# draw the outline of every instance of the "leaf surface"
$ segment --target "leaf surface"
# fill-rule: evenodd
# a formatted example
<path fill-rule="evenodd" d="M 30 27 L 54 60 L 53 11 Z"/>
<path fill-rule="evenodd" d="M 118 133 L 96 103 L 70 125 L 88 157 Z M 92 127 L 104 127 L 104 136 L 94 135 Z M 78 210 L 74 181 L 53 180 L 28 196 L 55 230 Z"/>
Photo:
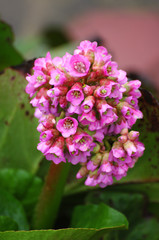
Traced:
<path fill-rule="evenodd" d="M 92 227 L 98 229 L 107 227 L 108 228 L 115 228 L 120 226 L 121 228 L 124 227 L 128 228 L 128 222 L 125 216 L 116 210 L 110 207 L 103 203 L 102 203 L 98 205 L 94 204 L 83 205 L 75 207 L 73 214 L 71 226 L 73 227 L 92 228 Z"/>
<path fill-rule="evenodd" d="M 4 73 L 0 75 L 0 106 L 1 104 L 0 113 L 0 136 L 1 134 L 0 143 L 0 168 L 9 167 L 17 168 L 21 168 L 29 171 L 33 173 L 36 171 L 39 163 L 42 158 L 42 154 L 37 150 L 37 144 L 39 140 L 39 134 L 36 129 L 38 122 L 33 115 L 34 111 L 29 102 L 27 94 L 25 92 L 25 87 L 27 83 L 23 74 L 15 70 L 7 69 Z"/>
<path fill-rule="evenodd" d="M 14 37 L 10 26 L 2 21 L 0 21 L 0 71 L 1 71 L 5 68 L 10 66 L 14 66 L 19 64 L 22 63 L 23 59 L 22 57 L 16 50 L 13 46 L 12 44 L 13 44 Z"/>
<path fill-rule="evenodd" d="M 18 226 L 16 222 L 11 218 L 7 216 L 0 216 L 0 231 L 5 231 L 14 230 L 18 230 Z"/>
<path fill-rule="evenodd" d="M 10 194 L 6 191 L 4 189 L 0 189 L 0 215 L 5 216 L 7 216 L 13 219 L 18 225 L 18 230 L 28 230 L 29 228 L 25 214 L 24 210 L 20 202 Z"/>

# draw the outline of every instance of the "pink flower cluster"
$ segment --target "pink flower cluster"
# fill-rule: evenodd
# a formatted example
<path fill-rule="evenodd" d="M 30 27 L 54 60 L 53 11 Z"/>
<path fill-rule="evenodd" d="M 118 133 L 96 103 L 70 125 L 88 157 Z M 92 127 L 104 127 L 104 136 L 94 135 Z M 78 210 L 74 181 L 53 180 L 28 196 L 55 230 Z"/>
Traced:
<path fill-rule="evenodd" d="M 77 174 L 77 178 L 87 177 L 85 184 L 87 185 L 94 186 L 98 184 L 103 187 L 113 183 L 113 176 L 118 180 L 126 175 L 128 168 L 133 167 L 138 158 L 143 154 L 144 146 L 138 139 L 139 132 L 133 131 L 127 132 L 135 124 L 136 120 L 143 117 L 142 113 L 139 109 L 138 104 L 138 99 L 141 95 L 139 88 L 141 84 L 139 80 L 132 81 L 128 81 L 125 70 L 118 70 L 117 62 L 111 61 L 111 56 L 103 46 L 97 46 L 97 42 L 82 41 L 75 51 L 73 55 L 66 53 L 62 58 L 56 57 L 52 59 L 50 53 L 46 54 L 46 58 L 40 58 L 35 61 L 33 69 L 34 73 L 26 77 L 28 84 L 25 91 L 32 97 L 31 104 L 36 108 L 35 115 L 39 120 L 39 124 L 37 129 L 40 133 L 40 141 L 37 148 L 44 154 L 47 160 L 50 160 L 57 164 L 61 162 L 66 162 L 66 159 L 73 164 L 81 163 L 81 168 Z"/>

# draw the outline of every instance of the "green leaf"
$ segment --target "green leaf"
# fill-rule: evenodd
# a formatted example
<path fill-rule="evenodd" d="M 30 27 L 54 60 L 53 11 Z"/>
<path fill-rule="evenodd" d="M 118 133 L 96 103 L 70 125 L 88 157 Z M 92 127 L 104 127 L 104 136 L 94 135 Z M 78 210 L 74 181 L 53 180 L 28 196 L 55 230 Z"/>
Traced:
<path fill-rule="evenodd" d="M 159 223 L 154 219 L 148 219 L 150 220 L 145 220 L 140 223 L 137 225 L 136 226 L 130 233 L 125 240 L 143 240 L 141 239 L 148 240 L 158 240 L 159 238 Z"/>
<path fill-rule="evenodd" d="M 6 190 L 10 193 L 14 195 L 17 199 L 22 200 L 26 199 L 25 200 L 25 202 L 28 198 L 32 198 L 28 196 L 34 196 L 34 197 L 38 195 L 42 186 L 42 180 L 39 178 L 24 170 L 20 169 L 10 169 L 6 168 L 4 169 L 0 169 L 0 187 L 1 187 Z M 12 182 L 11 180 L 12 178 Z"/>
<path fill-rule="evenodd" d="M 72 218 L 71 226 L 73 227 L 80 228 L 94 228 L 98 229 L 107 227 L 108 228 L 128 228 L 128 222 L 125 216 L 119 212 L 102 203 L 98 205 L 92 204 L 81 206 L 83 205 L 75 207 Z"/>
<path fill-rule="evenodd" d="M 137 193 L 131 194 L 133 193 L 128 193 L 116 191 L 112 191 L 106 190 L 108 191 L 98 191 L 90 192 L 86 197 L 86 203 L 91 204 L 89 203 L 98 204 L 102 202 L 119 211 L 126 215 L 130 225 L 134 224 L 141 219 L 143 211 L 144 200 L 144 196 L 141 194 Z M 132 210 L 133 207 L 133 212 Z"/>
<path fill-rule="evenodd" d="M 7 216 L 0 216 L 0 231 L 5 231 L 18 230 L 18 226 L 16 222 L 11 218 Z"/>
<path fill-rule="evenodd" d="M 23 59 L 19 53 L 15 50 L 12 44 L 13 44 L 13 39 L 14 39 L 12 31 L 10 26 L 7 24 L 1 21 L 0 22 L 0 71 L 1 71 L 5 68 L 10 66 L 14 66 L 19 64 L 22 63 Z"/>
<path fill-rule="evenodd" d="M 18 229 L 21 230 L 28 230 L 29 227 L 27 222 L 24 210 L 20 202 L 10 194 L 6 191 L 2 189 L 0 189 L 0 215 L 7 216 L 13 219 L 18 225 Z"/>
<path fill-rule="evenodd" d="M 37 144 L 39 140 L 39 134 L 36 129 L 38 122 L 33 115 L 34 111 L 29 103 L 27 94 L 25 92 L 26 81 L 23 74 L 17 71 L 11 69 L 7 69 L 4 73 L 0 75 L 0 102 L 1 106 L 0 113 L 0 136 L 1 134 L 0 143 L 0 168 L 8 167 L 19 168 L 25 169 L 33 173 L 36 171 L 39 163 L 42 158 L 42 154 L 37 150 Z"/>
<path fill-rule="evenodd" d="M 43 184 L 41 179 L 24 170 L 20 169 L 1 169 L 0 172 L 0 187 L 4 189 L 13 195 L 19 200 L 20 200 L 26 212 L 27 216 L 27 217 L 31 217 L 36 203 L 37 201 L 42 188 L 42 184 Z"/>
<path fill-rule="evenodd" d="M 115 185 L 110 188 L 114 191 L 116 191 L 117 194 L 120 194 L 121 191 L 125 191 L 124 192 L 133 196 L 137 194 L 141 194 L 145 196 L 147 204 L 148 204 L 147 208 L 149 212 L 151 212 L 153 215 L 158 217 L 159 219 L 159 183 L 138 183 L 133 184 L 127 184 Z M 135 207 L 133 212 L 135 211 L 136 213 L 136 207 Z M 129 218 L 128 219 L 129 221 Z"/>
<path fill-rule="evenodd" d="M 33 214 L 35 206 L 38 200 L 39 196 L 41 192 L 42 186 L 43 184 L 41 179 L 37 177 L 34 177 L 29 187 L 28 188 L 28 189 L 22 200 L 22 202 L 21 202 L 26 212 L 27 218 L 28 216 L 30 219 Z"/>
<path fill-rule="evenodd" d="M 10 193 L 14 195 L 16 198 L 21 199 L 23 198 L 26 193 L 26 191 L 31 182 L 32 182 L 33 176 L 29 173 L 24 170 L 20 169 L 11 169 L 5 168 L 0 170 L 0 187 L 1 187 L 6 190 Z M 11 180 L 12 178 L 12 182 Z"/>
<path fill-rule="evenodd" d="M 159 219 L 159 203 L 151 203 L 150 201 L 148 208 L 149 213 L 150 213 L 155 217 L 158 219 Z"/>
<path fill-rule="evenodd" d="M 150 202 L 154 202 L 158 203 L 159 201 L 159 183 L 134 183 L 130 184 L 129 182 L 129 184 L 114 185 L 111 189 L 114 191 L 119 192 L 123 191 L 128 193 L 135 194 L 133 193 L 138 193 L 146 195 L 146 196 Z M 108 188 L 110 189 L 110 187 Z"/>
<path fill-rule="evenodd" d="M 40 239 L 43 240 L 88 240 L 99 239 L 99 236 L 102 236 L 110 232 L 110 230 L 119 230 L 125 228 L 127 228 L 128 224 L 126 219 L 123 215 L 112 209 L 113 210 L 107 209 L 106 211 L 107 206 L 105 206 L 105 213 L 107 210 L 107 214 L 111 213 L 111 218 L 112 216 L 117 217 L 116 221 L 114 218 L 114 225 L 111 219 L 109 223 L 105 218 L 105 221 L 100 216 L 101 221 L 102 222 L 97 224 L 91 223 L 89 224 L 90 228 L 86 228 L 84 225 L 84 228 L 70 228 L 66 229 L 50 230 L 39 230 L 24 232 L 25 231 L 19 232 L 0 232 L 0 239 L 3 240 L 32 240 L 30 239 L 38 240 Z M 93 207 L 92 214 L 94 214 L 97 209 Z M 99 217 L 100 213 L 104 218 L 104 215 L 100 212 Z M 98 228 L 95 228 L 95 224 L 96 226 Z M 100 208 L 97 210 L 101 210 Z M 104 222 L 106 223 L 105 225 Z"/>
<path fill-rule="evenodd" d="M 92 204 L 81 206 L 83 205 L 76 206 L 73 212 L 73 214 L 71 224 L 72 227 L 81 228 L 88 228 L 103 229 L 108 228 L 113 230 L 126 229 L 128 228 L 128 222 L 125 216 L 119 212 L 102 203 L 98 205 Z M 98 231 L 93 239 L 98 239 L 102 236 L 107 234 L 108 236 L 109 232 L 102 233 L 102 234 Z"/>

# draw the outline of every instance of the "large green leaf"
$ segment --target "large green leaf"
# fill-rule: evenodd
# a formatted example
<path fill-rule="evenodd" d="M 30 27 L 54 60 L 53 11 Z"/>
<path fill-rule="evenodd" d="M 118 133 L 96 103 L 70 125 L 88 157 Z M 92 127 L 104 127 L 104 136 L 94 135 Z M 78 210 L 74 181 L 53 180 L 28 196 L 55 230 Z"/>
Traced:
<path fill-rule="evenodd" d="M 102 202 L 119 211 L 126 215 L 127 218 L 130 224 L 130 226 L 138 221 L 140 221 L 143 211 L 142 206 L 143 208 L 144 201 L 144 197 L 142 194 L 136 193 L 130 194 L 132 193 L 128 193 L 116 191 L 112 191 L 106 190 L 108 191 L 94 191 L 89 193 L 86 197 L 85 201 L 88 203 L 98 204 Z M 133 207 L 133 212 L 132 210 Z"/>
<path fill-rule="evenodd" d="M 150 202 L 154 202 L 158 203 L 159 201 L 159 184 L 158 182 L 156 183 L 137 183 L 116 185 L 113 186 L 108 188 L 110 191 L 110 189 L 117 192 L 117 193 L 122 191 L 133 194 L 136 193 L 145 194 Z"/>
<path fill-rule="evenodd" d="M 125 228 L 127 228 L 128 224 L 126 219 L 123 215 L 116 211 L 112 209 L 111 209 L 104 205 L 103 207 L 102 204 L 99 208 L 94 206 L 92 210 L 90 209 L 88 210 L 92 217 L 94 216 L 94 214 L 98 212 L 98 223 L 94 221 L 93 222 L 91 218 L 91 222 L 88 224 L 87 222 L 88 229 L 84 224 L 84 228 L 73 228 L 54 230 L 39 230 L 24 232 L 25 231 L 15 232 L 0 232 L 0 239 L 3 240 L 40 240 L 73 240 L 88 240 L 99 239 L 99 236 L 103 235 L 110 232 L 110 230 L 119 230 Z M 74 221 L 74 225 L 78 225 L 75 219 L 74 217 L 73 223 Z M 108 220 L 109 217 L 113 217 L 113 220 L 111 219 Z M 101 210 L 103 211 L 104 209 L 104 214 Z M 84 210 L 83 208 L 82 211 Z M 99 210 L 100 212 L 97 211 Z M 96 219 L 96 214 L 95 217 Z"/>
<path fill-rule="evenodd" d="M 6 167 L 10 167 L 19 168 L 25 169 L 31 172 L 35 172 L 38 166 L 38 164 L 42 158 L 42 154 L 38 151 L 37 152 L 36 146 L 38 142 L 39 135 L 36 129 L 38 122 L 33 116 L 33 109 L 29 103 L 27 94 L 25 92 L 26 81 L 23 74 L 15 70 L 7 69 L 4 73 L 0 75 L 0 106 L 1 104 L 0 114 L 0 168 Z"/>
<path fill-rule="evenodd" d="M 10 194 L 6 191 L 4 189 L 0 189 L 0 215 L 5 216 L 7 216 L 13 219 L 18 225 L 18 229 L 21 230 L 28 230 L 29 227 L 27 222 L 24 210 L 20 202 Z"/>
<path fill-rule="evenodd" d="M 118 226 L 125 228 L 126 227 L 127 228 L 128 227 L 128 223 L 126 217 L 122 214 L 114 209 L 113 209 L 106 205 L 102 203 L 98 205 L 92 204 L 90 204 L 82 206 L 83 205 L 75 207 L 72 218 L 71 226 L 73 227 L 82 228 L 93 228 L 91 227 L 98 229 L 107 227 L 110 228 L 115 228 Z"/>
<path fill-rule="evenodd" d="M 21 202 L 26 212 L 26 215 L 29 217 L 31 217 L 34 211 L 35 206 L 38 200 L 39 196 L 41 192 L 42 186 L 42 182 L 40 178 L 36 177 L 35 176 L 32 180 L 31 184 L 29 185 L 27 190 L 22 200 L 22 202 Z"/>
<path fill-rule="evenodd" d="M 154 219 L 148 219 L 143 221 L 137 225 L 136 226 L 128 235 L 125 240 L 143 240 L 141 239 L 148 240 L 158 240 L 159 238 L 159 223 Z"/>
<path fill-rule="evenodd" d="M 11 232 L 13 231 L 7 232 L 0 232 L 0 239 L 3 240 L 92 240 L 96 233 L 100 233 L 102 232 L 103 234 L 107 233 L 107 232 L 112 229 L 107 228 L 98 230 L 91 228 L 93 229 L 82 229 L 79 228 L 75 229 L 69 229 L 49 230 L 43 230 L 27 231 Z"/>
<path fill-rule="evenodd" d="M 7 231 L 14 230 L 18 230 L 18 226 L 16 222 L 11 218 L 7 216 L 0 216 L 0 231 Z"/>
<path fill-rule="evenodd" d="M 20 169 L 6 169 L 6 168 L 0 170 L 0 187 L 4 189 L 8 192 L 16 197 L 22 204 L 25 210 L 28 217 L 31 217 L 36 203 L 37 203 L 38 198 L 41 191 L 42 185 L 43 184 L 41 179 L 24 170 Z"/>
<path fill-rule="evenodd" d="M 5 169 L 0 169 L 0 187 L 4 189 L 13 195 L 18 199 L 23 199 L 23 198 L 25 195 L 28 188 L 32 182 L 33 178 L 33 176 L 29 173 L 24 170 L 20 169 L 13 169 L 3 168 Z"/>
<path fill-rule="evenodd" d="M 10 193 L 14 195 L 17 199 L 21 200 L 28 199 L 30 194 L 32 197 L 30 198 L 32 198 L 38 195 L 42 186 L 42 180 L 38 177 L 37 177 L 30 173 L 24 170 L 20 169 L 13 169 L 3 168 L 5 169 L 0 169 L 0 187 L 1 187 L 6 190 Z M 11 180 L 12 178 L 12 182 Z"/>
<path fill-rule="evenodd" d="M 0 22 L 0 71 L 7 67 L 12 66 L 14 66 L 21 63 L 23 60 L 23 58 L 21 56 L 15 49 L 12 45 L 14 37 L 10 26 L 7 24 L 1 21 Z"/>
<path fill-rule="evenodd" d="M 148 205 L 147 207 L 147 211 L 151 212 L 151 213 L 159 218 L 159 185 L 158 181 L 157 183 L 153 182 L 155 183 L 140 183 L 128 184 L 124 184 L 118 185 L 120 184 L 111 187 L 111 191 L 112 190 L 117 192 L 115 193 L 120 195 L 121 190 L 122 191 L 124 191 L 124 192 L 133 196 L 137 194 L 141 194 L 145 196 L 146 201 Z M 110 187 L 108 189 L 108 193 L 109 193 Z M 109 194 L 107 195 L 109 196 Z M 136 211 L 136 208 L 135 209 Z"/>

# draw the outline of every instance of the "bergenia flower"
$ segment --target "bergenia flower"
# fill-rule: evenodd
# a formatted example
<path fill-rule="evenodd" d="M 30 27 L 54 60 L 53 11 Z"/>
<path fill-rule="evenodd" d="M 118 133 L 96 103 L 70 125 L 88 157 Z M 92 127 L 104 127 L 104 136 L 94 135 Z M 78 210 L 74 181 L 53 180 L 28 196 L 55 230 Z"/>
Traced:
<path fill-rule="evenodd" d="M 37 146 L 38 150 L 43 153 L 47 160 L 52 161 L 56 164 L 68 161 L 74 165 L 79 164 L 81 165 L 76 177 L 79 178 L 85 178 L 85 185 L 94 186 L 98 185 L 102 187 L 113 184 L 114 179 L 119 180 L 127 175 L 128 169 L 133 167 L 138 159 L 144 152 L 144 145 L 139 140 L 139 132 L 130 130 L 137 120 L 143 117 L 138 105 L 138 99 L 141 95 L 139 88 L 141 84 L 140 80 L 128 81 L 125 71 L 118 69 L 118 64 L 111 60 L 111 56 L 105 47 L 101 46 L 97 46 L 97 42 L 92 42 L 85 40 L 80 43 L 73 55 L 67 53 L 62 57 L 56 57 L 52 59 L 50 53 L 47 53 L 46 57 L 36 59 L 33 67 L 34 73 L 26 77 L 28 84 L 25 91 L 32 97 L 31 103 L 35 109 L 35 116 L 40 121 L 37 129 L 40 133 L 40 141 Z"/>
<path fill-rule="evenodd" d="M 74 135 L 76 132 L 78 124 L 78 122 L 75 118 L 69 117 L 65 117 L 64 119 L 60 119 L 57 123 L 56 127 L 59 132 L 61 132 L 62 136 L 66 138 L 72 136 L 70 135 Z"/>
<path fill-rule="evenodd" d="M 82 133 L 76 133 L 78 134 L 74 135 L 74 137 L 73 141 L 75 145 L 75 148 L 83 152 L 84 152 L 90 149 L 91 143 L 93 142 L 93 138 L 88 134 L 84 132 L 80 132 Z"/>
<path fill-rule="evenodd" d="M 69 72 L 70 76 L 77 77 L 82 77 L 87 75 L 89 70 L 90 64 L 91 64 L 87 58 L 85 56 L 77 54 L 78 55 L 75 55 L 71 56 L 68 62 L 66 62 L 65 66 L 67 71 Z"/>
<path fill-rule="evenodd" d="M 52 70 L 50 74 L 51 74 L 51 80 L 49 82 L 50 84 L 56 86 L 60 86 L 65 82 L 66 78 L 65 74 L 58 69 L 54 70 Z"/>
<path fill-rule="evenodd" d="M 71 102 L 74 106 L 76 106 L 80 105 L 80 104 L 84 99 L 84 95 L 82 90 L 79 86 L 75 86 L 76 84 L 67 92 L 66 97 L 67 101 Z"/>

